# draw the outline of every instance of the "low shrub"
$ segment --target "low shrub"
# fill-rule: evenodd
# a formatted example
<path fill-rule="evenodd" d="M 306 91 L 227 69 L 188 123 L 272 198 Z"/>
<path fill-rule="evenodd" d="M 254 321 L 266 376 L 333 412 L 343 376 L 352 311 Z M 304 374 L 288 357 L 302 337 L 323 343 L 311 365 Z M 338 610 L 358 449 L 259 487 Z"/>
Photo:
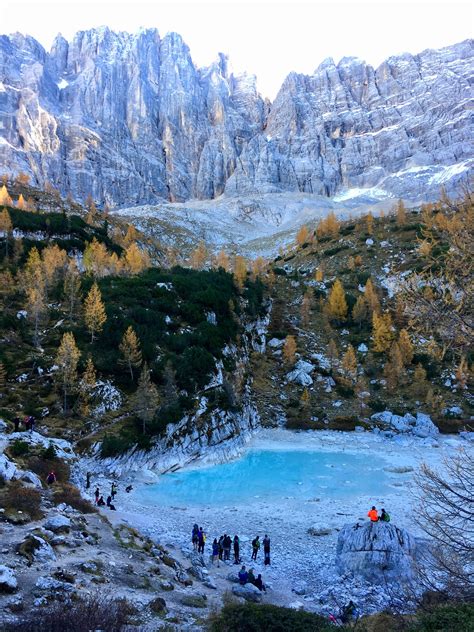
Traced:
<path fill-rule="evenodd" d="M 423 612 L 417 616 L 415 624 L 409 628 L 410 632 L 457 632 L 470 630 L 474 630 L 474 603 L 463 603 L 457 604 L 449 603 L 451 604 L 442 605 L 429 612 Z"/>
<path fill-rule="evenodd" d="M 38 519 L 42 517 L 42 513 L 40 509 L 41 499 L 41 493 L 36 489 L 29 487 L 25 487 L 20 481 L 13 481 L 8 484 L 3 498 L 3 502 L 6 509 L 12 509 L 16 511 L 20 511 L 27 514 L 34 519 Z"/>
<path fill-rule="evenodd" d="M 115 599 L 107 595 L 95 594 L 70 602 L 66 608 L 63 603 L 55 603 L 44 608 L 38 608 L 11 624 L 7 624 L 3 629 L 7 632 L 57 632 L 61 631 L 74 632 L 90 632 L 90 630 L 100 630 L 104 632 L 120 632 L 126 629 L 130 615 L 135 613 L 135 608 L 124 599 Z"/>
<path fill-rule="evenodd" d="M 29 443 L 23 440 L 17 439 L 10 446 L 9 450 L 12 456 L 17 457 L 23 456 L 29 453 Z"/>
<path fill-rule="evenodd" d="M 369 399 L 367 403 L 370 409 L 375 413 L 379 412 L 383 412 L 387 408 L 387 404 L 380 400 L 375 398 L 371 398 L 373 399 Z"/>
<path fill-rule="evenodd" d="M 329 632 L 334 629 L 327 619 L 313 613 L 271 605 L 249 604 L 235 604 L 229 603 L 223 607 L 220 613 L 211 617 L 209 628 L 211 632 L 233 632 L 237 630 L 241 632 Z"/>
<path fill-rule="evenodd" d="M 53 496 L 53 502 L 57 505 L 64 503 L 85 514 L 94 513 L 98 510 L 86 499 L 82 497 L 77 487 L 69 483 L 65 483 L 54 489 Z"/>

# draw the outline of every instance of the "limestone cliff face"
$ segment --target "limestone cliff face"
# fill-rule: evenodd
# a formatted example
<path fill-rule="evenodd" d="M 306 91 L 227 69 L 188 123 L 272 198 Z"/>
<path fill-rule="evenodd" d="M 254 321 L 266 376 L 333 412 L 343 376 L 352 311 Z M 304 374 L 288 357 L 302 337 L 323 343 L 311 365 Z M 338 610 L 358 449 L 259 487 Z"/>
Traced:
<path fill-rule="evenodd" d="M 78 33 L 70 43 L 58 35 L 49 54 L 33 38 L 18 34 L 0 37 L 0 168 L 2 172 L 27 171 L 40 186 L 48 179 L 65 193 L 70 190 L 77 199 L 84 199 L 90 192 L 97 201 L 118 205 L 213 198 L 222 194 L 235 195 L 252 192 L 295 191 L 332 195 L 346 187 L 371 187 L 381 185 L 392 194 L 410 196 L 441 184 L 430 170 L 436 165 L 453 166 L 442 181 L 448 184 L 469 171 L 472 152 L 472 120 L 468 107 L 473 60 L 472 40 L 440 50 L 390 58 L 376 69 L 355 58 L 345 58 L 337 65 L 330 59 L 322 63 L 312 76 L 290 73 L 272 105 L 258 95 L 254 76 L 230 74 L 224 54 L 209 67 L 200 69 L 194 65 L 188 48 L 179 35 L 172 33 L 161 39 L 156 29 L 143 30 L 133 35 L 102 28 Z"/>

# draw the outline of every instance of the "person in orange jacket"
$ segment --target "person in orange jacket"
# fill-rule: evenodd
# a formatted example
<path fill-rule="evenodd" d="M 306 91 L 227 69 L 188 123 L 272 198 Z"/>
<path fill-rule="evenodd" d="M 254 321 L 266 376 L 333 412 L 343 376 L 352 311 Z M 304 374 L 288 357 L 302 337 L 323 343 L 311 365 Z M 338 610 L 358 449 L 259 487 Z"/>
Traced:
<path fill-rule="evenodd" d="M 371 521 L 372 522 L 377 522 L 379 519 L 378 513 L 375 506 L 372 506 L 372 508 L 367 514 Z"/>

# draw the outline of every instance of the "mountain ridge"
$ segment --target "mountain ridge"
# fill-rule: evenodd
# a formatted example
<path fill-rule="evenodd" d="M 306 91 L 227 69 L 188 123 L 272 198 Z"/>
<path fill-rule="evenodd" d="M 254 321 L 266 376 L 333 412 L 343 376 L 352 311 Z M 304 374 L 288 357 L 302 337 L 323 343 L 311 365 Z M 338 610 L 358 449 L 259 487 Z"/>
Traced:
<path fill-rule="evenodd" d="M 48 53 L 31 35 L 0 36 L 0 70 L 2 77 L 0 108 L 0 169 L 27 172 L 40 187 L 49 179 L 64 193 L 69 191 L 80 200 L 91 194 L 97 202 L 117 206 L 210 199 L 253 194 L 300 192 L 330 197 L 355 187 L 368 188 L 380 185 L 393 197 L 436 199 L 439 194 L 439 184 L 428 181 L 439 166 L 453 166 L 451 177 L 444 183 L 451 190 L 472 171 L 472 123 L 467 106 L 470 96 L 473 43 L 472 39 L 441 49 L 390 57 L 376 69 L 354 57 L 343 57 L 337 65 L 329 58 L 322 62 L 311 76 L 293 72 L 288 75 L 272 104 L 259 95 L 254 75 L 229 73 L 227 57 L 221 52 L 210 66 L 197 68 L 181 35 L 173 32 L 161 38 L 157 29 L 144 29 L 134 34 L 102 28 L 78 32 L 69 43 L 59 34 Z"/>

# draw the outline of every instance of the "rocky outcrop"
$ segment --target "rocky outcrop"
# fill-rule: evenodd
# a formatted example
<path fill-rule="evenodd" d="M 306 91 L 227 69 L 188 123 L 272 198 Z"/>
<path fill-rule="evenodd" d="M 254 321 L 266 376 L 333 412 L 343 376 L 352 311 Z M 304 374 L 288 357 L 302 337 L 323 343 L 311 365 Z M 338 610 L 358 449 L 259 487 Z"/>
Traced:
<path fill-rule="evenodd" d="M 413 571 L 413 564 L 417 556 L 417 545 L 414 537 L 405 530 L 390 523 L 380 522 L 370 522 L 363 525 L 345 525 L 338 536 L 336 555 L 336 567 L 341 574 L 348 572 L 362 577 L 367 581 L 374 584 L 382 584 L 388 581 L 402 582 L 411 578 Z"/>
<path fill-rule="evenodd" d="M 14 573 L 11 569 L 4 565 L 0 565 L 0 593 L 11 593 L 16 591 L 18 587 L 18 583 Z"/>
<path fill-rule="evenodd" d="M 382 188 L 387 194 L 406 197 L 438 195 L 440 185 L 454 186 L 472 167 L 472 119 L 468 109 L 473 46 L 471 40 L 439 50 L 391 57 L 376 69 L 358 59 L 326 60 L 309 76 L 291 72 L 271 105 L 257 93 L 255 76 L 230 74 L 224 54 L 207 68 L 195 67 L 188 48 L 176 32 L 161 38 L 156 29 L 142 30 L 133 35 L 101 28 L 77 33 L 70 43 L 59 35 L 48 53 L 31 37 L 18 34 L 0 37 L 0 168 L 6 172 L 27 172 L 40 187 L 47 181 L 83 200 L 90 193 L 97 201 L 118 205 L 215 198 L 225 192 L 228 196 L 287 191 L 332 196 L 352 187 Z"/>
<path fill-rule="evenodd" d="M 232 586 L 232 593 L 238 597 L 240 597 L 248 601 L 257 603 L 261 602 L 262 598 L 262 594 L 260 590 L 252 584 L 248 583 L 244 585 L 236 585 Z"/>
<path fill-rule="evenodd" d="M 403 416 L 397 415 L 389 411 L 385 411 L 371 415 L 371 420 L 377 424 L 376 428 L 380 429 L 387 434 L 410 434 L 422 438 L 435 437 L 439 435 L 439 430 L 432 421 L 429 415 L 419 412 L 414 416 L 408 413 Z"/>

